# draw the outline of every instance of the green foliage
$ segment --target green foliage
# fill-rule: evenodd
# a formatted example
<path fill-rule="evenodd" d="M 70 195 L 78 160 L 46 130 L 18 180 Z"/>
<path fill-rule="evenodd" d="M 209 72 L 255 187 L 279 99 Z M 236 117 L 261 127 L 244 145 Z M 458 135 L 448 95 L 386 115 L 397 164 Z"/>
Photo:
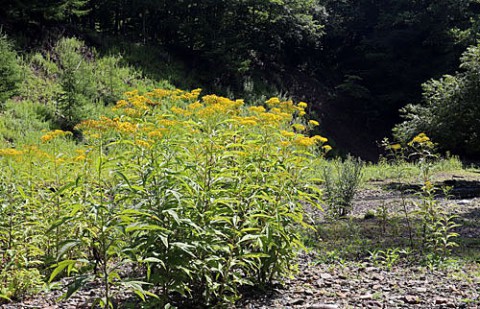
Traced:
<path fill-rule="evenodd" d="M 19 85 L 21 80 L 21 67 L 17 58 L 17 55 L 8 39 L 0 28 L 0 105 L 3 106 L 6 100 L 10 98 L 18 92 Z"/>
<path fill-rule="evenodd" d="M 359 187 L 362 176 L 362 171 L 365 164 L 360 160 L 349 156 L 344 162 L 338 160 L 333 163 L 333 168 L 328 164 L 324 169 L 323 174 L 325 181 L 325 197 L 328 206 L 327 208 L 329 213 L 334 217 L 344 217 L 350 212 L 352 205 L 353 198 Z"/>
<path fill-rule="evenodd" d="M 85 8 L 86 4 L 90 1 L 86 0 L 66 0 L 56 1 L 48 0 L 40 2 L 32 0 L 25 0 L 20 2 L 14 1 L 7 1 L 7 2 L 4 8 L 4 13 L 7 17 L 17 21 L 30 22 L 37 22 L 60 21 L 71 22 L 76 17 L 84 15 L 88 12 Z"/>
<path fill-rule="evenodd" d="M 24 138 L 35 133 L 35 128 L 45 129 L 45 122 L 49 122 L 51 126 L 72 130 L 74 125 L 87 116 L 95 116 L 106 112 L 104 107 L 114 103 L 122 97 L 120 93 L 127 91 L 135 87 L 142 89 L 153 86 L 154 82 L 144 77 L 141 73 L 122 63 L 122 58 L 118 56 L 99 56 L 94 49 L 86 47 L 84 43 L 74 38 L 64 38 L 57 42 L 52 51 L 41 53 L 34 53 L 25 57 L 22 63 L 23 78 L 18 91 L 18 102 L 14 104 L 7 103 L 7 107 L 3 118 L 5 125 L 10 122 L 10 118 L 17 119 L 22 122 L 10 124 L 22 131 L 23 135 L 19 134 L 18 130 L 13 130 L 4 134 L 5 139 L 13 141 Z M 27 123 L 29 116 L 33 124 Z M 169 86 L 167 82 L 162 82 L 164 86 Z M 44 122 L 41 126 L 37 121 Z"/>
<path fill-rule="evenodd" d="M 28 269 L 24 268 L 17 269 L 3 268 L 0 272 L 0 299 L 13 300 L 19 300 L 39 292 L 45 284 L 44 283 L 42 276 L 39 271 L 35 268 Z"/>
<path fill-rule="evenodd" d="M 403 111 L 407 120 L 396 127 L 395 132 L 397 137 L 404 140 L 412 137 L 415 132 L 426 132 L 438 141 L 442 147 L 460 153 L 471 155 L 480 155 L 480 125 L 478 121 L 480 117 L 479 90 L 480 80 L 477 73 L 480 67 L 480 47 L 472 46 L 464 53 L 461 59 L 462 63 L 460 67 L 463 71 L 454 75 L 445 75 L 442 79 L 432 80 L 424 84 L 423 104 L 409 105 Z"/>
<path fill-rule="evenodd" d="M 459 226 L 454 220 L 457 216 L 451 214 L 451 212 L 443 206 L 436 200 L 434 195 L 436 189 L 430 182 L 426 182 L 422 188 L 422 192 L 419 195 L 421 199 L 421 203 L 415 203 L 418 208 L 413 213 L 421 218 L 421 227 L 422 250 L 425 256 L 430 253 L 445 259 L 450 253 L 452 247 L 458 246 L 454 239 L 460 235 L 453 230 Z"/>
<path fill-rule="evenodd" d="M 383 266 L 390 270 L 394 267 L 393 266 L 399 262 L 401 256 L 400 253 L 401 253 L 399 248 L 389 248 L 385 250 L 376 250 L 370 253 L 370 259 L 374 264 L 379 266 Z"/>

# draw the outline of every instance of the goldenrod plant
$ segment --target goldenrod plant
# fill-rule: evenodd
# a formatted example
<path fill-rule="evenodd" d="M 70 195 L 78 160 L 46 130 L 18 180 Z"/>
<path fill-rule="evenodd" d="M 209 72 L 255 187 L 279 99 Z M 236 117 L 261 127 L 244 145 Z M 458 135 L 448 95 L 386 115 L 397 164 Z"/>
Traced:
<path fill-rule="evenodd" d="M 303 248 L 299 231 L 303 228 L 311 228 L 304 205 L 320 208 L 321 200 L 314 169 L 323 159 L 323 154 L 330 149 L 324 136 L 308 134 L 319 122 L 304 120 L 307 104 L 271 98 L 261 105 L 246 105 L 243 100 L 234 100 L 214 95 L 200 96 L 201 90 L 155 89 L 147 92 L 128 91 L 105 116 L 81 121 L 74 129 L 82 134 L 82 141 L 75 140 L 71 132 L 59 130 L 44 132 L 36 144 L 0 149 L 0 161 L 3 180 L 13 184 L 3 195 L 23 224 L 31 227 L 24 236 L 8 234 L 12 227 L 20 221 L 4 222 L 2 233 L 2 250 L 12 247 L 21 248 L 28 243 L 30 250 L 15 253 L 22 254 L 23 266 L 31 260 L 50 283 L 60 276 L 73 275 L 75 279 L 65 296 L 69 296 L 87 282 L 101 278 L 105 292 L 97 301 L 104 308 L 112 307 L 115 300 L 114 285 L 121 285 L 131 290 L 144 300 L 150 295 L 161 306 L 169 304 L 173 295 L 180 294 L 202 302 L 209 306 L 221 306 L 239 298 L 238 288 L 243 285 L 262 286 L 290 275 L 294 270 L 293 260 L 298 251 Z M 126 264 L 142 270 L 143 278 L 127 276 L 119 270 Z M 4 289 L 8 282 L 0 282 Z"/>

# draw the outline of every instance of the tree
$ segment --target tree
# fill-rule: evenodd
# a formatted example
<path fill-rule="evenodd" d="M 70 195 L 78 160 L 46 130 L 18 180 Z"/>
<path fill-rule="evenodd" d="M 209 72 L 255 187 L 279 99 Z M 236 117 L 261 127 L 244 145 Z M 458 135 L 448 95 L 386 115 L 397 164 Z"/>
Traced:
<path fill-rule="evenodd" d="M 352 115 L 362 123 L 371 123 L 370 130 L 379 132 L 379 127 L 386 129 L 398 121 L 398 109 L 413 101 L 419 100 L 421 93 L 420 85 L 430 78 L 454 71 L 458 63 L 458 57 L 467 45 L 458 44 L 458 34 L 462 34 L 465 38 L 473 36 L 464 32 L 471 27 L 471 17 L 476 14 L 472 7 L 476 4 L 476 0 L 387 0 L 383 1 L 363 0 L 327 0 L 326 5 L 329 16 L 326 23 L 326 35 L 324 39 L 325 53 L 322 58 L 326 63 L 324 71 L 319 73 L 333 84 L 336 89 L 334 101 L 345 105 L 343 109 L 352 111 Z"/>
<path fill-rule="evenodd" d="M 423 85 L 423 100 L 422 104 L 409 105 L 403 110 L 406 121 L 396 126 L 395 133 L 398 138 L 405 140 L 421 132 L 425 132 L 435 140 L 444 149 L 472 156 L 480 154 L 480 45 L 469 47 L 461 58 L 460 72 L 453 75 L 445 75 L 441 78 L 431 80 Z"/>
<path fill-rule="evenodd" d="M 16 53 L 13 49 L 11 44 L 8 40 L 6 36 L 0 32 L 0 105 L 3 105 L 4 101 L 12 97 L 16 92 L 19 86 L 21 79 L 21 67 L 18 62 Z"/>

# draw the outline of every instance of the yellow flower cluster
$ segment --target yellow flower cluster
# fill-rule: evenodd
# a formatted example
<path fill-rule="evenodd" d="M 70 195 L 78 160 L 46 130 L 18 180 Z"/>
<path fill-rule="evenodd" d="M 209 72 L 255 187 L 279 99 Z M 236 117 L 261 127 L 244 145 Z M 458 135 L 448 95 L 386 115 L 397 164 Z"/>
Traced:
<path fill-rule="evenodd" d="M 271 108 L 277 106 L 279 106 L 281 102 L 279 98 L 277 97 L 274 97 L 270 98 L 270 99 L 266 101 L 267 106 Z"/>
<path fill-rule="evenodd" d="M 295 136 L 295 133 L 290 131 L 281 130 L 280 132 L 283 137 L 291 138 Z"/>
<path fill-rule="evenodd" d="M 22 155 L 25 152 L 15 149 L 11 148 L 7 148 L 5 149 L 0 149 L 0 156 L 5 157 L 14 157 Z"/>
<path fill-rule="evenodd" d="M 119 110 L 121 116 L 114 118 L 102 117 L 98 120 L 87 120 L 78 125 L 77 128 L 96 134 L 106 131 L 112 132 L 131 133 L 127 138 L 132 138 L 132 143 L 144 149 L 150 149 L 167 135 L 174 138 L 186 133 L 189 138 L 215 128 L 224 127 L 231 131 L 236 147 L 240 144 L 236 138 L 242 136 L 235 130 L 246 130 L 250 127 L 262 128 L 262 134 L 271 135 L 273 141 L 277 139 L 276 144 L 285 147 L 295 146 L 306 147 L 320 146 L 323 152 L 328 152 L 332 147 L 324 144 L 329 140 L 321 136 L 317 135 L 311 137 L 306 136 L 309 129 L 319 125 L 318 121 L 312 120 L 305 122 L 300 118 L 309 104 L 302 102 L 296 104 L 292 101 L 284 101 L 275 97 L 266 101 L 264 105 L 244 107 L 244 100 L 234 100 L 224 97 L 211 94 L 199 98 L 201 90 L 197 89 L 189 92 L 178 89 L 172 90 L 156 89 L 142 95 L 135 91 L 125 93 L 126 99 L 118 101 L 115 110 Z M 248 143 L 242 151 L 255 152 L 252 147 L 263 147 L 255 140 Z M 162 105 L 161 109 L 154 108 L 148 109 L 154 105 Z M 261 132 L 257 129 L 251 132 L 256 134 Z M 216 149 L 222 149 L 220 143 Z"/>
<path fill-rule="evenodd" d="M 220 97 L 213 95 L 209 95 L 202 98 L 206 106 L 202 109 L 198 111 L 197 115 L 202 118 L 208 118 L 211 116 L 218 114 L 239 114 L 239 108 L 244 104 L 242 100 L 238 100 L 234 101 L 226 98 Z"/>
<path fill-rule="evenodd" d="M 134 95 L 128 96 L 128 100 L 119 100 L 113 110 L 123 109 L 125 114 L 134 117 L 139 117 L 145 112 L 149 110 L 148 105 L 153 105 L 153 101 L 146 97 L 141 95 L 136 94 Z M 127 94 L 131 94 L 135 92 L 130 92 Z"/>
<path fill-rule="evenodd" d="M 297 123 L 293 124 L 292 126 L 296 131 L 301 132 L 305 131 L 306 129 L 306 127 L 304 125 Z"/>
<path fill-rule="evenodd" d="M 322 144 L 327 142 L 328 140 L 327 138 L 317 135 L 311 137 L 301 136 L 295 138 L 294 143 L 299 146 L 303 146 L 308 147 L 312 146 L 318 143 L 320 143 Z"/>
<path fill-rule="evenodd" d="M 89 150 L 79 149 L 75 151 L 77 155 L 73 158 L 73 161 L 76 162 L 85 162 L 87 160 L 87 156 L 89 152 Z"/>
<path fill-rule="evenodd" d="M 309 119 L 308 124 L 313 127 L 318 126 L 319 126 L 319 122 L 314 120 L 310 120 Z"/>
<path fill-rule="evenodd" d="M 136 139 L 135 144 L 143 148 L 147 148 L 147 149 L 152 147 L 152 141 L 141 140 L 137 140 Z"/>
<path fill-rule="evenodd" d="M 253 113 L 258 114 L 258 113 L 262 113 L 266 112 L 266 109 L 262 106 L 252 106 L 248 107 L 248 110 Z"/>
<path fill-rule="evenodd" d="M 259 116 L 262 122 L 268 125 L 274 125 L 278 126 L 284 119 L 282 116 L 274 114 L 267 112 L 263 113 L 260 113 Z"/>
<path fill-rule="evenodd" d="M 72 132 L 60 130 L 54 130 L 52 131 L 51 131 L 41 137 L 41 141 L 44 143 L 48 142 L 58 137 L 62 137 L 72 135 Z"/>
<path fill-rule="evenodd" d="M 430 182 L 432 181 L 427 180 L 426 182 L 425 180 L 424 186 L 421 188 L 424 190 L 429 191 L 433 189 L 434 187 L 434 185 Z"/>
<path fill-rule="evenodd" d="M 193 103 L 192 103 L 188 105 L 187 104 L 187 109 L 190 110 L 197 110 L 204 107 L 205 106 L 198 101 L 197 101 Z"/>
<path fill-rule="evenodd" d="M 175 106 L 174 105 L 171 109 L 171 111 L 175 114 L 188 117 L 188 116 L 192 115 L 192 112 Z"/>
<path fill-rule="evenodd" d="M 401 149 L 402 148 L 400 144 L 396 143 L 396 144 L 389 145 L 389 148 L 394 151 L 397 151 Z"/>
<path fill-rule="evenodd" d="M 420 133 L 411 140 L 408 144 L 410 146 L 414 146 L 415 144 L 427 147 L 432 147 L 434 146 L 433 142 L 431 142 L 430 138 L 424 133 Z"/>
<path fill-rule="evenodd" d="M 412 139 L 411 143 L 419 143 L 421 144 L 430 141 L 430 138 L 424 133 L 420 133 Z"/>
<path fill-rule="evenodd" d="M 190 92 L 186 92 L 181 95 L 181 98 L 185 100 L 190 101 L 197 100 L 202 90 L 203 89 L 198 88 L 196 89 L 195 89 Z"/>
<path fill-rule="evenodd" d="M 152 139 L 161 139 L 164 135 L 164 133 L 168 130 L 164 128 L 158 128 L 160 129 L 153 130 L 147 133 L 147 136 Z"/>
<path fill-rule="evenodd" d="M 99 131 L 102 132 L 112 129 L 119 132 L 124 133 L 134 133 L 138 130 L 138 126 L 133 123 L 128 121 L 124 121 L 117 117 L 112 119 L 104 116 L 101 116 L 99 120 L 87 120 L 83 121 L 74 128 L 78 129 L 98 133 Z"/>
<path fill-rule="evenodd" d="M 258 124 L 259 120 L 258 118 L 254 116 L 250 116 L 244 117 L 235 116 L 231 118 L 236 123 L 237 123 L 241 125 L 245 125 L 246 126 L 251 125 L 253 126 Z"/>

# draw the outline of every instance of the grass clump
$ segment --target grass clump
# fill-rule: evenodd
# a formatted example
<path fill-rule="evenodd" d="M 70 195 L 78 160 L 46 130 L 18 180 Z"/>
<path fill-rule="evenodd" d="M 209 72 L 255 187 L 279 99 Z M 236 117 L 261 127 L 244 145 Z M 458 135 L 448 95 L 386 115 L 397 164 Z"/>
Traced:
<path fill-rule="evenodd" d="M 356 159 L 349 156 L 346 160 L 342 161 L 338 160 L 329 165 L 324 168 L 323 174 L 325 181 L 325 199 L 327 203 L 327 208 L 330 215 L 336 218 L 348 215 L 351 210 L 353 198 L 359 187 L 362 177 L 362 172 L 364 164 L 360 159 Z"/>

